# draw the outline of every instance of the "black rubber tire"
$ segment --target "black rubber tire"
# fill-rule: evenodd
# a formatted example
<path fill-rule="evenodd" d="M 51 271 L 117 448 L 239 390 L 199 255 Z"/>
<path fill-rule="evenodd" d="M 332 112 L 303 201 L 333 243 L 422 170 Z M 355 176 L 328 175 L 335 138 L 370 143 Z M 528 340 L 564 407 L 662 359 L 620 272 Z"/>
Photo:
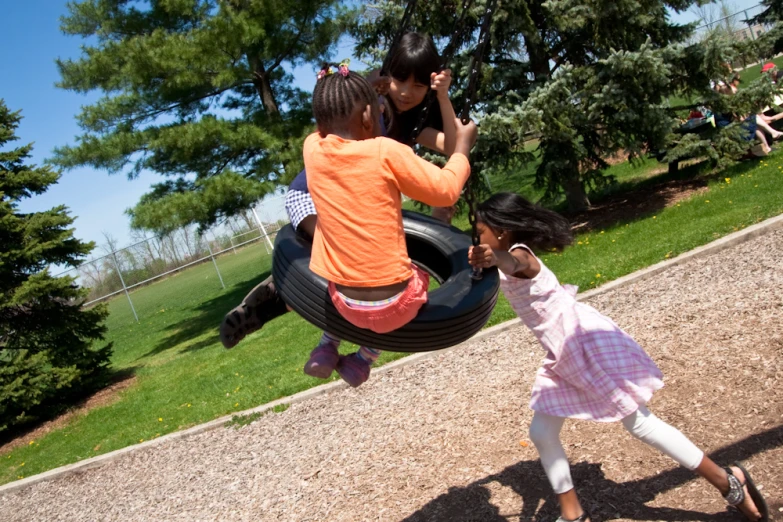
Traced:
<path fill-rule="evenodd" d="M 430 292 L 428 302 L 422 308 L 414 321 L 393 332 L 380 334 L 353 326 L 337 312 L 328 294 L 328 282 L 309 270 L 311 244 L 299 236 L 289 224 L 278 232 L 275 242 L 273 262 L 273 276 L 277 290 L 287 304 L 309 322 L 336 336 L 354 343 L 388 351 L 407 352 L 431 351 L 452 346 L 470 338 L 486 324 L 496 303 L 499 289 L 499 277 L 496 268 L 484 270 L 483 278 L 477 281 L 471 279 L 472 270 L 467 261 L 467 251 L 471 243 L 470 238 L 459 230 L 427 216 L 413 212 L 403 211 L 403 222 L 409 254 L 412 260 L 421 266 L 441 283 L 440 287 Z"/>

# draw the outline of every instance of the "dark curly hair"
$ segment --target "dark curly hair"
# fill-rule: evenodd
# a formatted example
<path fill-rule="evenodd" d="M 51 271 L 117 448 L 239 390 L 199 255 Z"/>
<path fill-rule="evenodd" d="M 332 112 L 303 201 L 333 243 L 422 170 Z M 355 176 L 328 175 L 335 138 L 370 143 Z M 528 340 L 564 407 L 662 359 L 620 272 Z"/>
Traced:
<path fill-rule="evenodd" d="M 349 72 L 344 76 L 339 72 L 334 72 L 318 80 L 313 93 L 313 112 L 319 132 L 322 136 L 344 130 L 348 127 L 348 121 L 354 109 L 358 105 L 364 106 L 369 105 L 373 107 L 375 120 L 379 118 L 380 110 L 377 95 L 367 80 L 355 72 Z M 328 68 L 330 64 L 325 64 L 324 69 Z M 335 71 L 339 68 L 335 66 Z"/>
<path fill-rule="evenodd" d="M 496 231 L 506 231 L 510 233 L 513 243 L 523 243 L 533 249 L 541 251 L 554 249 L 558 251 L 573 243 L 573 235 L 569 221 L 559 214 L 534 204 L 517 194 L 505 192 L 495 194 L 477 206 L 476 219 Z"/>

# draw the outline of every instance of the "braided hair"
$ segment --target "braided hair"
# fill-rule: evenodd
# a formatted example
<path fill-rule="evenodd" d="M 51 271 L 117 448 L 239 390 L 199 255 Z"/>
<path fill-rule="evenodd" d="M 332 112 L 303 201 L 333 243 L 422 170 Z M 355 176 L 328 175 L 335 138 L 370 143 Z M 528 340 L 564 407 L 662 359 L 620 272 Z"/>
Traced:
<path fill-rule="evenodd" d="M 377 95 L 368 81 L 360 75 L 354 72 L 349 72 L 346 67 L 344 72 L 340 64 L 340 72 L 330 73 L 330 64 L 325 64 L 314 89 L 312 106 L 314 115 L 319 132 L 324 137 L 328 134 L 347 130 L 349 126 L 349 120 L 357 104 L 364 108 L 367 104 L 373 107 L 374 119 L 378 121 L 380 110 Z"/>
<path fill-rule="evenodd" d="M 493 230 L 510 232 L 512 243 L 523 243 L 535 250 L 560 250 L 573 243 L 573 235 L 569 221 L 556 212 L 541 207 L 534 204 L 517 194 L 505 192 L 496 194 L 477 206 L 476 214 L 477 220 L 487 225 Z"/>

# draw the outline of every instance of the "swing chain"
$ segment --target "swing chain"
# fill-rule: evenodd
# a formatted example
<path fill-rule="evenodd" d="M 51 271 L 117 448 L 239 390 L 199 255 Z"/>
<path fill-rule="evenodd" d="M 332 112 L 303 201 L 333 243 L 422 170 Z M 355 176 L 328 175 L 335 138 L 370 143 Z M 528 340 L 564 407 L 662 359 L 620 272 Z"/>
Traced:
<path fill-rule="evenodd" d="M 467 124 L 470 118 L 470 110 L 475 102 L 478 88 L 478 81 L 485 53 L 490 39 L 489 35 L 491 20 L 497 5 L 497 0 L 489 0 L 481 25 L 478 44 L 472 60 L 468 90 L 462 112 L 460 116 L 463 124 Z M 470 178 L 468 180 L 465 192 L 465 199 L 468 206 L 468 220 L 471 227 L 471 235 L 473 247 L 478 246 L 480 242 L 477 226 L 476 213 L 477 203 L 474 185 L 481 170 L 481 164 L 474 163 Z M 472 280 L 480 280 L 484 276 L 481 268 L 474 267 L 471 276 Z"/>
<path fill-rule="evenodd" d="M 380 74 L 382 77 L 388 72 L 388 68 L 392 57 L 404 33 L 410 24 L 411 19 L 416 7 L 417 0 L 409 0 L 400 23 L 397 33 L 395 35 L 388 52 L 381 67 Z"/>

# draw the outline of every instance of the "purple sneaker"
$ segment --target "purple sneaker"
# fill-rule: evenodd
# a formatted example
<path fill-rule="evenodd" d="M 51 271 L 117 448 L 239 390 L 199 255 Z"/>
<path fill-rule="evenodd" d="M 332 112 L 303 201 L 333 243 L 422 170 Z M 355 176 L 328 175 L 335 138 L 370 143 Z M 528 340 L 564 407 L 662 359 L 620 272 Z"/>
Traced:
<path fill-rule="evenodd" d="M 321 343 L 311 352 L 310 357 L 304 368 L 304 373 L 317 378 L 325 379 L 329 377 L 338 365 L 339 359 L 339 354 L 337 348 L 334 343 Z"/>
<path fill-rule="evenodd" d="M 368 380 L 370 372 L 370 364 L 359 356 L 356 352 L 347 356 L 340 356 L 337 371 L 341 378 L 354 388 L 359 386 Z"/>

